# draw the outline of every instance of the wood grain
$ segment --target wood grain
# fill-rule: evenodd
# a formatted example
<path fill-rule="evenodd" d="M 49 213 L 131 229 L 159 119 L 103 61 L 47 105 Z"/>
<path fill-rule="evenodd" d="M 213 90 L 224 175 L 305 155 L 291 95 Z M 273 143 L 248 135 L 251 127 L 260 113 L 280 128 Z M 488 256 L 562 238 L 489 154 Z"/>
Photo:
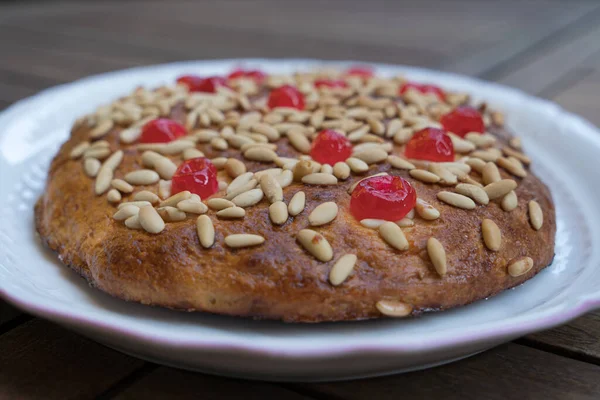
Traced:
<path fill-rule="evenodd" d="M 141 366 L 143 362 L 109 349 L 58 326 L 36 318 L 0 336 L 0 398 L 13 399 L 60 399 L 91 398 Z"/>
<path fill-rule="evenodd" d="M 223 398 L 266 399 L 284 399 L 297 400 L 310 398 L 280 386 L 266 383 L 210 376 L 165 367 L 161 367 L 138 381 L 114 397 L 115 400 L 152 399 L 163 399 L 170 398 L 183 400 L 187 399 L 210 398 L 219 399 Z"/>
<path fill-rule="evenodd" d="M 290 386 L 314 395 L 325 395 L 341 399 L 419 399 L 423 398 L 434 399 L 438 398 L 464 400 L 471 399 L 475 400 L 536 399 L 558 400 L 569 399 L 597 399 L 600 392 L 600 367 L 516 344 L 507 344 L 455 363 L 423 371 L 366 380 L 332 383 L 294 385 Z"/>

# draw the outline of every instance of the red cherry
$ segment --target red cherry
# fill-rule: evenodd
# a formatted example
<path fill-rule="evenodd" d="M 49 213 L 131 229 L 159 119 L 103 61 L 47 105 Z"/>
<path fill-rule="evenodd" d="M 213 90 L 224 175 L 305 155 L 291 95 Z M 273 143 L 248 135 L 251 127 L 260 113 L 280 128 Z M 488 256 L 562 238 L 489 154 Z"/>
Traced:
<path fill-rule="evenodd" d="M 314 86 L 318 88 L 326 87 L 329 88 L 346 88 L 347 86 L 346 82 L 342 80 L 320 79 L 316 79 L 314 82 Z"/>
<path fill-rule="evenodd" d="M 295 109 L 303 110 L 305 106 L 303 94 L 299 90 L 293 86 L 289 85 L 285 85 L 271 91 L 268 100 L 268 104 L 269 108 L 284 107 L 297 108 Z"/>
<path fill-rule="evenodd" d="M 139 142 L 144 143 L 166 143 L 174 140 L 187 134 L 186 128 L 177 122 L 166 118 L 158 118 L 160 119 L 155 119 L 148 122 L 142 127 L 142 131 Z"/>
<path fill-rule="evenodd" d="M 445 101 L 445 95 L 444 91 L 440 88 L 434 85 L 414 83 L 415 82 L 406 82 L 401 86 L 400 91 L 401 95 L 408 91 L 409 89 L 413 89 L 418 91 L 424 94 L 432 93 L 436 95 L 440 100 Z"/>
<path fill-rule="evenodd" d="M 177 78 L 177 82 L 186 85 L 191 92 L 200 92 L 215 93 L 218 87 L 225 86 L 223 87 L 228 87 L 227 82 L 225 78 L 216 76 L 203 78 L 198 76 L 192 75 L 185 75 Z"/>
<path fill-rule="evenodd" d="M 440 162 L 454 161 L 454 151 L 453 144 L 450 137 L 443 130 L 435 128 L 426 128 L 415 133 L 406 145 L 405 150 L 405 154 L 407 158 Z"/>
<path fill-rule="evenodd" d="M 344 161 L 352 155 L 352 145 L 346 137 L 332 130 L 322 130 L 313 141 L 310 154 L 313 159 L 319 163 L 333 165 L 338 162 Z"/>
<path fill-rule="evenodd" d="M 364 79 L 370 78 L 374 76 L 373 70 L 368 67 L 357 66 L 349 68 L 346 72 L 346 75 L 356 76 L 360 77 Z"/>
<path fill-rule="evenodd" d="M 440 118 L 440 122 L 447 131 L 463 137 L 470 132 L 476 132 L 483 133 L 485 130 L 485 125 L 482 116 L 477 109 L 467 106 L 460 106 L 452 111 L 444 115 Z"/>
<path fill-rule="evenodd" d="M 237 69 L 228 75 L 228 79 L 232 79 L 241 78 L 241 77 L 253 79 L 258 82 L 262 82 L 265 78 L 266 74 L 259 70 L 249 70 Z"/>
<path fill-rule="evenodd" d="M 369 218 L 376 219 L 381 219 L 389 221 L 397 221 L 405 217 L 416 204 L 416 192 L 410 183 L 401 177 L 388 175 L 383 175 L 366 179 L 360 182 L 351 194 L 350 211 L 358 221 Z"/>
<path fill-rule="evenodd" d="M 217 170 L 211 161 L 203 156 L 185 161 L 180 164 L 172 178 L 171 194 L 175 194 L 186 190 L 196 194 L 203 198 L 207 198 L 218 191 Z"/>

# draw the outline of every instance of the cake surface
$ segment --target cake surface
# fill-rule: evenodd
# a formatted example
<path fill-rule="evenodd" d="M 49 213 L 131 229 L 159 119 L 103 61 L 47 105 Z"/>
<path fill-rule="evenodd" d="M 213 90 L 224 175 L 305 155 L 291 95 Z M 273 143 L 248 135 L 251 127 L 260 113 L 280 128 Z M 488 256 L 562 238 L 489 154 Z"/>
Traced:
<path fill-rule="evenodd" d="M 520 141 L 504 129 L 502 115 L 483 104 L 474 105 L 485 124 L 485 133 L 451 134 L 455 161 L 437 162 L 405 158 L 406 145 L 417 131 L 442 127 L 443 116 L 470 103 L 467 95 L 439 90 L 441 94 L 407 83 L 404 77 L 382 78 L 331 71 L 318 71 L 288 76 L 232 76 L 213 92 L 199 92 L 187 81 L 155 89 L 137 89 L 134 93 L 79 119 L 50 166 L 47 187 L 35 206 L 36 227 L 44 243 L 59 254 L 60 260 L 99 289 L 124 300 L 182 310 L 300 322 L 336 321 L 412 315 L 464 305 L 523 283 L 552 262 L 556 227 L 554 206 L 548 188 L 528 170 L 530 161 L 520 148 Z M 359 180 L 382 173 L 405 178 L 419 197 L 414 210 L 391 226 L 377 219 L 359 221 L 350 210 L 353 189 Z M 218 170 L 219 191 L 201 200 L 187 192 L 171 193 L 173 168 L 198 156 L 209 158 Z M 352 160 L 330 168 L 307 157 L 316 136 L 324 129 L 336 130 L 352 142 Z M 168 118 L 184 125 L 187 134 L 168 143 L 140 143 L 144 125 L 155 118 Z M 283 85 L 292 85 L 302 92 L 303 109 L 269 106 L 269 93 Z M 240 207 L 221 210 L 217 198 L 227 198 Z M 299 191 L 305 193 L 305 205 L 296 210 L 298 198 L 289 203 Z M 320 80 L 341 84 L 316 85 Z M 257 236 L 231 237 L 237 233 Z"/>

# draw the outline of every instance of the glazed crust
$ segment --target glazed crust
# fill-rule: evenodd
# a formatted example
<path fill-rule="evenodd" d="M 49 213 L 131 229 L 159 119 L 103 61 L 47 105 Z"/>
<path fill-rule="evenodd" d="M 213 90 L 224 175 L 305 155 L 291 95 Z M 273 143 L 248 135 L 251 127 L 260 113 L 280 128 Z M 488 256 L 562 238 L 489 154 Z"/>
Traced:
<path fill-rule="evenodd" d="M 81 127 L 73 131 L 52 162 L 45 191 L 35 206 L 36 226 L 42 240 L 47 246 L 57 252 L 62 262 L 83 276 L 92 286 L 124 300 L 188 311 L 195 311 L 297 322 L 356 320 L 382 317 L 375 304 L 382 299 L 396 300 L 412 305 L 414 315 L 428 311 L 449 309 L 483 299 L 525 282 L 552 262 L 556 227 L 554 206 L 548 188 L 530 172 L 525 179 L 516 178 L 501 170 L 503 177 L 518 180 L 518 208 L 510 212 L 503 211 L 496 200 L 470 211 L 455 208 L 438 201 L 435 195 L 445 187 L 421 183 L 409 177 L 407 171 L 394 170 L 386 163 L 374 165 L 365 176 L 384 171 L 410 179 L 420 197 L 435 206 L 442 213 L 439 219 L 429 222 L 415 216 L 415 226 L 403 229 L 410 243 L 410 250 L 401 252 L 393 249 L 382 240 L 377 231 L 362 226 L 349 212 L 349 187 L 361 177 L 353 175 L 336 186 L 310 186 L 294 183 L 283 190 L 286 204 L 301 189 L 307 194 L 306 210 L 279 227 L 269 222 L 267 200 L 247 209 L 243 220 L 221 220 L 211 211 L 209 215 L 215 225 L 216 237 L 214 246 L 208 250 L 200 246 L 195 225 L 196 217 L 191 215 L 184 221 L 168 223 L 164 231 L 156 235 L 140 230 L 132 230 L 112 218 L 116 208 L 108 204 L 105 196 L 95 196 L 93 188 L 94 180 L 86 176 L 80 161 L 70 159 L 69 155 L 74 146 L 87 139 L 89 128 Z M 297 244 L 296 235 L 299 230 L 308 227 L 308 213 L 325 200 L 337 202 L 340 212 L 333 222 L 315 229 L 328 240 L 334 251 L 334 259 L 328 262 L 319 262 Z M 118 128 L 114 128 L 104 139 L 110 142 L 112 150 L 123 149 L 126 156 L 114 175 L 121 179 L 126 172 L 142 168 L 140 153 L 133 147 L 118 143 Z M 347 253 L 357 254 L 358 260 L 352 273 L 342 285 L 335 287 L 328 282 L 329 272 L 337 259 Z M 426 240 L 432 236 L 437 238 L 446 248 L 448 271 L 442 278 L 437 274 L 427 255 Z M 225 246 L 223 238 L 232 233 L 254 233 L 264 236 L 266 240 L 262 246 L 233 250 Z M 487 249 L 482 241 L 481 222 L 485 217 L 495 221 L 502 233 L 502 247 L 497 253 Z M 524 275 L 513 277 L 506 272 L 510 261 L 527 255 L 534 260 L 534 267 Z M 538 232 L 529 223 L 527 203 L 535 199 L 543 209 L 544 224 Z M 220 156 L 241 158 L 238 150 L 212 151 L 210 146 L 198 145 L 208 158 Z M 283 138 L 278 143 L 278 155 L 296 157 L 300 155 Z M 274 167 L 270 164 L 245 162 L 251 171 Z M 183 120 L 182 107 L 176 107 L 171 118 Z M 137 186 L 136 191 L 155 188 Z M 506 132 L 497 130 L 501 141 Z"/>

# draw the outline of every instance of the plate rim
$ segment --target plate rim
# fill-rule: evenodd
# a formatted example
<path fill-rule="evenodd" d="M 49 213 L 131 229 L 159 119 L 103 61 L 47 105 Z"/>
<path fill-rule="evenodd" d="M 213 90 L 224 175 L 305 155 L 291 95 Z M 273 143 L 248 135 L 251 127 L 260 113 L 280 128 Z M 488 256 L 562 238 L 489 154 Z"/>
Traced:
<path fill-rule="evenodd" d="M 200 350 L 204 349 L 243 352 L 248 355 L 276 356 L 288 359 L 301 359 L 372 353 L 416 354 L 427 351 L 438 351 L 459 346 L 466 343 L 500 341 L 562 324 L 600 306 L 600 292 L 579 297 L 570 305 L 558 305 L 537 314 L 522 316 L 520 323 L 509 326 L 502 323 L 505 319 L 488 323 L 476 330 L 460 335 L 454 335 L 438 342 L 433 347 L 430 343 L 412 344 L 408 347 L 398 343 L 387 345 L 367 344 L 339 344 L 327 350 L 322 347 L 295 349 L 277 347 L 267 348 L 261 345 L 228 343 L 228 340 L 211 340 L 195 338 L 194 340 L 179 340 L 154 334 L 141 332 L 137 329 L 108 323 L 99 318 L 81 313 L 73 313 L 56 306 L 47 305 L 34 296 L 24 296 L 25 292 L 18 287 L 12 292 L 0 283 L 0 297 L 22 309 L 39 317 L 46 318 L 70 326 L 76 326 L 102 332 L 132 337 L 151 345 L 157 345 L 162 347 Z M 297 63 L 303 65 L 322 65 L 335 66 L 367 64 L 376 68 L 387 68 L 422 74 L 428 73 L 480 84 L 508 93 L 513 96 L 559 113 L 562 118 L 566 118 L 579 125 L 577 134 L 595 144 L 600 150 L 600 130 L 590 122 L 553 102 L 530 95 L 518 89 L 468 76 L 426 68 L 414 67 L 398 64 L 375 63 L 347 60 L 326 60 L 299 58 L 234 58 L 230 59 L 192 60 L 133 67 L 89 76 L 45 89 L 31 96 L 16 102 L 0 113 L 0 119 L 8 118 L 30 103 L 82 84 L 142 71 L 158 70 L 171 67 L 204 66 L 215 64 L 260 64 Z"/>

